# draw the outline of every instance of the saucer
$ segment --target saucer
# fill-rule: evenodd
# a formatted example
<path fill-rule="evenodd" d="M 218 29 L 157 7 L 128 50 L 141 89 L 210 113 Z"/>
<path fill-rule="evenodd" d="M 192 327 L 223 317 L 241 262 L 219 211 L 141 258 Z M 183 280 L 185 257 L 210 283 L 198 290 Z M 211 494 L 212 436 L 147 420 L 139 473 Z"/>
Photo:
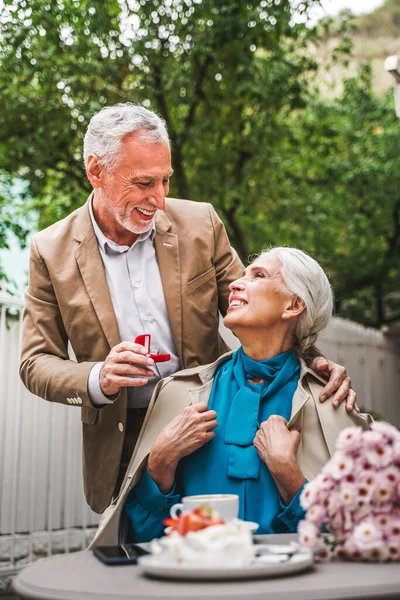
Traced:
<path fill-rule="evenodd" d="M 312 567 L 313 563 L 313 555 L 311 551 L 305 550 L 297 553 L 283 561 L 276 556 L 274 560 L 269 561 L 264 557 L 260 560 L 255 560 L 248 565 L 240 567 L 235 567 L 223 566 L 214 567 L 186 564 L 168 564 L 163 561 L 159 555 L 154 555 L 139 557 L 138 562 L 140 569 L 142 573 L 149 576 L 163 579 L 180 580 L 237 580 L 262 578 L 289 575 L 303 571 Z"/>

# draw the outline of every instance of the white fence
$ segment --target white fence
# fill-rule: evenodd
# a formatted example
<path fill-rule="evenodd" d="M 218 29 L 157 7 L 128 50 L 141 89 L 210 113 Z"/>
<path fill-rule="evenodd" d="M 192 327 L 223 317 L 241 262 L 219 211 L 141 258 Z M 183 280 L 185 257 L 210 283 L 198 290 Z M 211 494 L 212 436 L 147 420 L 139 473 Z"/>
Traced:
<path fill-rule="evenodd" d="M 18 372 L 22 326 L 23 300 L 7 297 L 4 292 L 0 294 L 0 590 L 9 584 L 7 574 L 17 567 L 27 564 L 39 557 L 86 548 L 95 530 L 99 517 L 89 509 L 84 499 L 82 481 L 80 411 L 72 407 L 49 403 L 30 394 L 20 381 Z"/>
<path fill-rule="evenodd" d="M 85 548 L 99 519 L 85 504 L 82 487 L 81 458 L 81 431 L 79 410 L 73 407 L 48 403 L 30 394 L 21 383 L 18 375 L 21 332 L 21 311 L 24 301 L 0 294 L 0 590 L 2 573 L 43 556 Z M 335 319 L 320 338 L 320 347 L 329 357 L 346 366 L 353 379 L 354 388 L 358 391 L 359 403 L 367 410 L 374 410 L 396 425 L 400 426 L 400 402 L 398 396 L 400 385 L 400 350 L 384 338 L 381 333 L 340 319 Z M 229 344 L 237 345 L 236 339 L 225 329 Z M 11 311 L 15 316 L 7 316 Z"/>

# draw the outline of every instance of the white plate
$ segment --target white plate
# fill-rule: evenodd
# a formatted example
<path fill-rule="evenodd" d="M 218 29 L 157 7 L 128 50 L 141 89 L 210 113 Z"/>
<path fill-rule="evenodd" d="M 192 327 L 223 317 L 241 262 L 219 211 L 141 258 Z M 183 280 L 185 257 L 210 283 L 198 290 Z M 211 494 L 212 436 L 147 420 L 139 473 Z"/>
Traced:
<path fill-rule="evenodd" d="M 223 580 L 246 579 L 260 578 L 289 575 L 295 573 L 308 569 L 313 565 L 313 556 L 311 551 L 303 551 L 293 555 L 288 561 L 267 563 L 263 561 L 256 562 L 244 567 L 216 567 L 214 568 L 188 565 L 167 565 L 161 561 L 158 555 L 143 556 L 138 559 L 139 565 L 141 570 L 144 574 L 163 579 L 184 580 Z"/>

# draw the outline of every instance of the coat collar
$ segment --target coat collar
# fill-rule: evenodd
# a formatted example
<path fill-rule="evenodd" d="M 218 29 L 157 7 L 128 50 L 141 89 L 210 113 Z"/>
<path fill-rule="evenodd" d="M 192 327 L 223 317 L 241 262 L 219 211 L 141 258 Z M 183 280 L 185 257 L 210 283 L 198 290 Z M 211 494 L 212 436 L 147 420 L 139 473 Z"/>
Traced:
<path fill-rule="evenodd" d="M 85 204 L 76 211 L 76 216 L 72 231 L 72 234 L 75 240 L 79 242 L 82 242 L 86 240 L 86 238 L 92 238 L 92 236 L 95 236 L 89 213 L 89 202 L 93 196 L 93 191 L 88 198 Z"/>
<path fill-rule="evenodd" d="M 215 372 L 218 367 L 229 360 L 233 353 L 233 350 L 223 355 L 213 363 L 204 366 L 196 367 L 182 371 L 172 376 L 177 379 L 186 378 L 190 378 L 197 375 L 202 385 L 189 388 L 188 393 L 193 402 L 207 401 L 213 382 Z M 325 381 L 317 374 L 307 366 L 303 359 L 300 359 L 300 375 L 298 385 L 295 393 L 293 397 L 291 417 L 287 427 L 289 427 L 294 424 L 301 409 L 310 397 L 310 383 L 318 384 L 321 383 L 325 386 Z"/>
<path fill-rule="evenodd" d="M 167 233 L 170 229 L 172 225 L 172 224 L 166 212 L 164 211 L 158 211 L 155 219 L 156 231 L 161 234 L 163 234 Z"/>
<path fill-rule="evenodd" d="M 181 256 L 178 234 L 171 231 L 172 227 L 171 221 L 167 213 L 168 209 L 168 200 L 166 210 L 157 212 L 155 221 L 156 229 L 156 234 L 154 240 L 155 249 L 165 298 L 170 325 L 175 344 L 182 366 L 185 366 L 184 359 L 183 338 L 182 329 L 183 325 L 182 308 L 182 295 Z"/>
<path fill-rule="evenodd" d="M 95 309 L 101 327 L 111 348 L 120 343 L 120 338 L 118 326 L 106 278 L 103 264 L 99 250 L 97 240 L 90 217 L 89 210 L 89 200 L 78 210 L 72 233 L 74 238 L 79 244 L 75 251 L 75 258 L 89 297 Z"/>
<path fill-rule="evenodd" d="M 212 379 L 217 368 L 229 359 L 235 351 L 233 350 L 224 354 L 212 363 L 206 365 L 190 368 L 176 373 L 173 377 L 177 378 L 190 377 L 197 374 L 202 384 L 206 383 Z M 302 381 L 306 375 L 311 375 L 316 381 L 325 385 L 325 380 L 307 366 L 304 360 L 300 358 L 300 366 L 301 368 L 299 381 Z"/>

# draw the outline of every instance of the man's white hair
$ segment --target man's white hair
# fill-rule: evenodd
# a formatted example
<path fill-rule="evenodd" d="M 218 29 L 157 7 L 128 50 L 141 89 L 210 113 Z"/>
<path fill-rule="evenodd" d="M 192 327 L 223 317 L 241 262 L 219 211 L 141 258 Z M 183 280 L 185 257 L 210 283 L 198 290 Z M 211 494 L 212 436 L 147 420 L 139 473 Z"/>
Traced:
<path fill-rule="evenodd" d="M 142 140 L 157 143 L 164 143 L 170 146 L 170 141 L 164 120 L 152 111 L 132 103 L 121 103 L 113 106 L 105 107 L 92 117 L 86 132 L 84 140 L 84 161 L 86 166 L 89 155 L 95 155 L 99 157 L 101 163 L 108 170 L 112 170 L 120 159 L 121 140 L 129 134 L 139 133 Z"/>
<path fill-rule="evenodd" d="M 284 247 L 275 247 L 262 252 L 261 256 L 274 256 L 278 258 L 281 264 L 280 272 L 285 286 L 290 295 L 295 295 L 305 303 L 305 309 L 300 316 L 295 332 L 296 344 L 299 354 L 303 355 L 306 350 L 315 343 L 319 332 L 326 327 L 332 315 L 334 299 L 333 290 L 325 273 L 317 261 L 301 250 Z"/>

